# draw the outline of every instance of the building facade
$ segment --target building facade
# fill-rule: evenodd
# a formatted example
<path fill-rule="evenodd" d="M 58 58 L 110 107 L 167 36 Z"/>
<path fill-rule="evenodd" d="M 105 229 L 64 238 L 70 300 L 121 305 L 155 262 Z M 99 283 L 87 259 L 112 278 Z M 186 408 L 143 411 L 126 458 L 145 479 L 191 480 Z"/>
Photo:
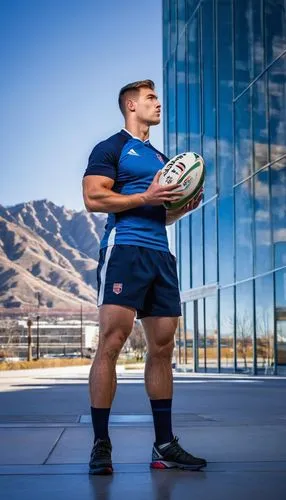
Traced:
<path fill-rule="evenodd" d="M 236 372 L 250 374 L 286 374 L 286 31 L 286 0 L 163 0 L 164 128 L 165 151 L 171 157 L 183 151 L 195 151 L 203 156 L 206 166 L 206 178 L 203 203 L 189 215 L 180 220 L 175 227 L 175 245 L 183 309 L 183 313 L 177 334 L 176 353 L 177 369 L 201 372 Z"/>

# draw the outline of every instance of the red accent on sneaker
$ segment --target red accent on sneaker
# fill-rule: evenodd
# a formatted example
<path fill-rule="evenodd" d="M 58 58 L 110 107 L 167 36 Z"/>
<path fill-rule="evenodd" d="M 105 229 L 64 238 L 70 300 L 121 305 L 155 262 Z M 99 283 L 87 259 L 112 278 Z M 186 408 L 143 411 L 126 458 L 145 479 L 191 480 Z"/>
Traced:
<path fill-rule="evenodd" d="M 151 468 L 158 469 L 166 469 L 167 467 L 161 462 L 153 462 L 150 464 Z"/>

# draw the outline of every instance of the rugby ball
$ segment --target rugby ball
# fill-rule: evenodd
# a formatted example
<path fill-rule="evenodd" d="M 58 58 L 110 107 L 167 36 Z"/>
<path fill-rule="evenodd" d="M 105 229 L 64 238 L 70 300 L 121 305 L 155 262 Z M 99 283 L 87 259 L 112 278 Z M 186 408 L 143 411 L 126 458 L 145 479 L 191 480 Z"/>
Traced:
<path fill-rule="evenodd" d="M 187 152 L 176 155 L 162 168 L 162 172 L 159 181 L 159 185 L 167 185 L 177 183 L 180 185 L 173 192 L 181 192 L 181 199 L 174 202 L 165 202 L 164 205 L 167 210 L 175 210 L 183 207 L 197 195 L 203 185 L 205 176 L 205 167 L 203 159 L 201 156 L 194 152 Z"/>

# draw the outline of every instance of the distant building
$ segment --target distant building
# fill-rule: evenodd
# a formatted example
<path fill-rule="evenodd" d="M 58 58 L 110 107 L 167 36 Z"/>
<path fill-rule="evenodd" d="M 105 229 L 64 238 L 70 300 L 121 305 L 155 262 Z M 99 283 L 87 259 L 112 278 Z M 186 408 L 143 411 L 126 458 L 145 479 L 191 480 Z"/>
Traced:
<path fill-rule="evenodd" d="M 163 0 L 164 125 L 165 152 L 171 157 L 183 151 L 196 151 L 204 157 L 206 165 L 206 179 L 203 204 L 177 224 L 171 236 L 177 257 L 183 312 L 177 337 L 176 356 L 178 369 L 200 372 L 237 372 L 249 374 L 286 374 L 286 113 L 286 45 L 285 0 Z"/>
<path fill-rule="evenodd" d="M 34 320 L 31 328 L 33 349 L 33 356 L 36 352 L 37 340 L 37 328 L 39 327 L 39 348 L 41 357 L 47 356 L 81 355 L 81 348 L 83 348 L 84 355 L 94 352 L 98 343 L 98 332 L 99 330 L 98 323 L 92 322 L 84 323 L 81 330 L 81 322 L 78 320 L 69 321 L 65 320 L 54 324 L 44 321 L 39 321 L 39 325 Z M 27 354 L 27 339 L 28 333 L 26 320 L 21 320 L 10 323 L 9 330 L 4 324 L 0 325 L 0 350 L 6 352 L 9 356 L 13 355 L 14 357 L 25 358 Z"/>

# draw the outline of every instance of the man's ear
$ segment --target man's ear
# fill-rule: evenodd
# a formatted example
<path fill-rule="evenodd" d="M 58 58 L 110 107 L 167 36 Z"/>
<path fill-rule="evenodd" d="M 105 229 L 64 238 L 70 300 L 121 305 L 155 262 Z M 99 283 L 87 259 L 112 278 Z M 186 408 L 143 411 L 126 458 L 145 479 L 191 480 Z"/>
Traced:
<path fill-rule="evenodd" d="M 135 101 L 131 99 L 128 99 L 126 102 L 126 106 L 129 111 L 134 112 L 136 108 Z"/>

